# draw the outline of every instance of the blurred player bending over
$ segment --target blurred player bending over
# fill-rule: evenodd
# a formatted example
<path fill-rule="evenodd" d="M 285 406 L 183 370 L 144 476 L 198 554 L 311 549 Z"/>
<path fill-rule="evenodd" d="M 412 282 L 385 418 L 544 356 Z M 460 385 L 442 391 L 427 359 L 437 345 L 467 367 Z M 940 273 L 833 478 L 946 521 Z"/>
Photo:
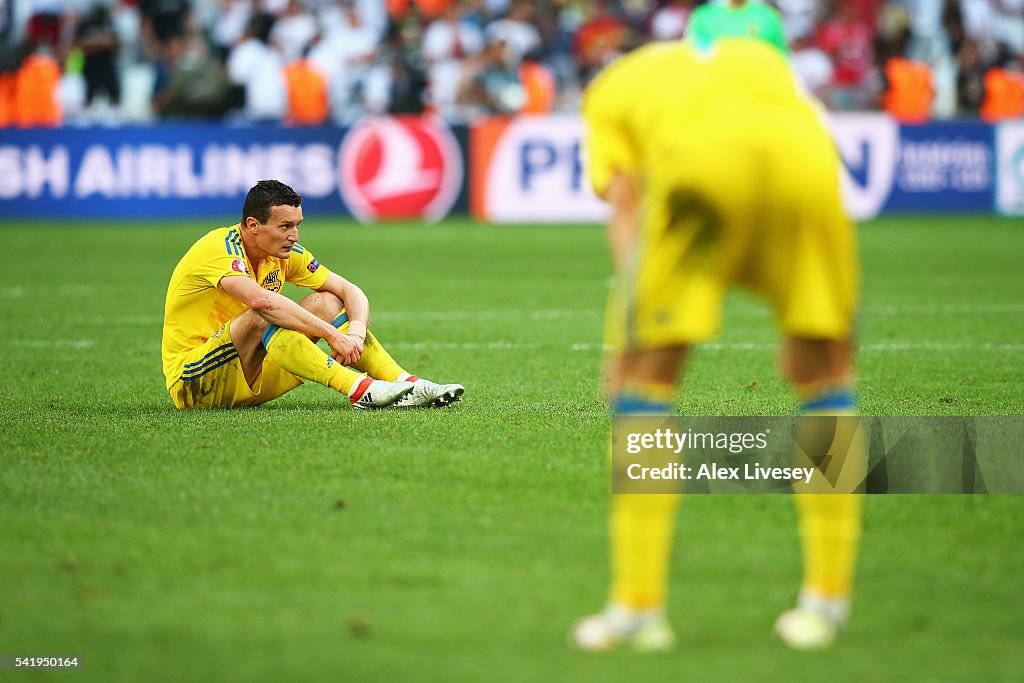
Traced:
<path fill-rule="evenodd" d="M 609 237 L 616 275 L 607 323 L 608 341 L 613 350 L 608 377 L 615 415 L 669 415 L 678 373 L 691 345 L 711 339 L 719 330 L 724 296 L 729 285 L 743 285 L 767 297 L 785 334 L 783 370 L 800 395 L 802 415 L 855 415 L 852 325 L 857 307 L 858 274 L 854 231 L 840 204 L 838 157 L 817 106 L 801 93 L 781 51 L 761 41 L 731 37 L 704 51 L 686 43 L 654 44 L 621 58 L 593 81 L 584 96 L 591 180 L 596 192 L 610 203 Z M 606 610 L 577 622 L 571 635 L 581 649 L 602 650 L 619 646 L 650 650 L 671 648 L 675 638 L 665 618 L 668 561 L 678 495 L 613 494 L 610 509 L 612 582 Z M 775 629 L 790 646 L 807 649 L 829 645 L 847 617 L 861 518 L 861 496 L 844 494 L 811 495 L 797 495 L 804 555 L 804 579 L 797 607 L 781 616 Z M 850 459 L 855 463 L 864 459 L 863 440 L 854 437 Z"/>
<path fill-rule="evenodd" d="M 211 231 L 194 244 L 177 265 L 171 277 L 166 298 L 162 345 L 163 370 L 172 400 L 178 408 L 198 408 L 252 406 L 265 403 L 310 380 L 344 394 L 357 409 L 445 406 L 459 399 L 465 390 L 458 384 L 437 384 L 405 372 L 368 329 L 369 301 L 361 289 L 319 263 L 312 254 L 297 243 L 302 216 L 301 197 L 281 181 L 263 180 L 250 189 L 244 204 L 241 223 Z M 315 290 L 297 303 L 279 293 L 285 281 Z M 329 357 L 314 342 L 324 338 L 334 353 Z"/>

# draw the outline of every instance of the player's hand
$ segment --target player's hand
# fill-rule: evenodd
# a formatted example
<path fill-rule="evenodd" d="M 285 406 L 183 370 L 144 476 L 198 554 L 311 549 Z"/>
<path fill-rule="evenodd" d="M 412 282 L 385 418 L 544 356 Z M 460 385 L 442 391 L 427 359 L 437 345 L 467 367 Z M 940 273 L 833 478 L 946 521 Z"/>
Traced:
<path fill-rule="evenodd" d="M 345 365 L 350 365 L 358 361 L 361 356 L 363 349 L 363 339 L 340 333 L 328 342 L 335 353 L 331 356 L 339 362 Z"/>
<path fill-rule="evenodd" d="M 359 360 L 363 352 L 365 342 L 365 338 L 357 335 L 345 335 L 348 339 L 352 341 L 356 348 L 355 356 L 352 361 L 353 363 Z"/>

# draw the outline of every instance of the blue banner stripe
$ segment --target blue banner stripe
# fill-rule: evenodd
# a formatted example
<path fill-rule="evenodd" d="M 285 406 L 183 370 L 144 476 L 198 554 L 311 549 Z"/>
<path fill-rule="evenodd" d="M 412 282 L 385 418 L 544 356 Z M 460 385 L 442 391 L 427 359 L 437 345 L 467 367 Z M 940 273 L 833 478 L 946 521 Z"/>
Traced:
<path fill-rule="evenodd" d="M 332 321 L 332 325 L 336 328 L 339 328 L 349 320 L 346 312 L 342 312 Z"/>
<path fill-rule="evenodd" d="M 299 244 L 295 244 L 290 250 L 300 255 L 305 253 L 304 248 L 302 248 Z"/>
<path fill-rule="evenodd" d="M 185 364 L 185 368 L 201 365 L 212 356 L 219 353 L 228 346 L 232 346 L 232 342 L 227 342 L 222 344 L 206 354 L 200 360 Z"/>
<path fill-rule="evenodd" d="M 803 404 L 801 408 L 802 412 L 817 412 L 829 410 L 853 410 L 856 406 L 856 402 L 851 391 L 836 391 L 809 402 Z"/>
<path fill-rule="evenodd" d="M 233 353 L 225 357 L 219 361 L 205 368 L 198 375 L 182 376 L 182 380 L 187 381 L 192 381 L 200 378 L 211 371 L 237 358 L 237 353 Z"/>
<path fill-rule="evenodd" d="M 237 355 L 237 351 L 233 346 L 226 349 L 221 353 L 207 359 L 200 365 L 193 367 L 185 368 L 182 374 L 187 375 L 202 371 L 212 363 L 216 362 L 226 356 L 233 354 Z"/>
<path fill-rule="evenodd" d="M 275 325 L 270 324 L 264 332 L 262 336 L 261 341 L 265 349 L 271 339 L 281 328 Z"/>

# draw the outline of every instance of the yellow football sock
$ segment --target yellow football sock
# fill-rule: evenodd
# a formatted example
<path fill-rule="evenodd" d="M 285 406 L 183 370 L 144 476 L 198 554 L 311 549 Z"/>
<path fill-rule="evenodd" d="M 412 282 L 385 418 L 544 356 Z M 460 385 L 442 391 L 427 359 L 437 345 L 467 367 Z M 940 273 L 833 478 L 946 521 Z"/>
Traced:
<path fill-rule="evenodd" d="M 802 543 L 804 571 L 803 588 L 812 591 L 822 598 L 848 598 L 852 592 L 853 578 L 861 529 L 862 496 L 857 494 L 797 494 L 796 501 L 800 516 L 800 530 Z"/>
<path fill-rule="evenodd" d="M 636 610 L 664 607 L 667 595 L 669 561 L 675 525 L 676 512 L 681 496 L 677 494 L 618 494 L 612 496 L 609 511 L 609 527 L 612 579 L 610 598 L 613 603 Z M 669 415 L 675 386 L 664 384 L 629 382 L 615 398 L 613 408 L 615 417 L 655 415 Z"/>
<path fill-rule="evenodd" d="M 401 381 L 403 375 L 409 375 L 390 355 L 371 331 L 367 330 L 362 355 L 353 367 L 372 378 L 390 382 Z M 332 324 L 342 332 L 347 334 L 349 323 L 347 312 L 342 310 L 334 320 Z"/>
<path fill-rule="evenodd" d="M 620 494 L 612 496 L 610 511 L 610 532 L 612 568 L 611 602 L 636 610 L 663 607 L 666 601 L 669 563 L 676 513 L 681 496 L 677 494 Z"/>
<path fill-rule="evenodd" d="M 368 330 L 366 336 L 362 355 L 353 367 L 365 373 L 372 378 L 391 382 L 398 381 L 400 376 L 408 374 L 391 356 L 372 333 Z"/>
<path fill-rule="evenodd" d="M 364 379 L 361 374 L 344 366 L 331 358 L 307 337 L 299 332 L 271 325 L 263 334 L 262 341 L 269 357 L 284 370 L 304 379 L 316 382 L 344 394 L 348 395 L 359 380 Z"/>
<path fill-rule="evenodd" d="M 829 461 L 821 463 L 824 473 L 816 472 L 810 486 L 797 488 L 796 502 L 799 515 L 804 567 L 803 589 L 812 591 L 820 597 L 847 599 L 851 594 L 862 523 L 863 495 L 847 491 L 857 491 L 866 471 L 867 449 L 857 420 L 819 421 L 808 419 L 801 424 L 801 444 L 817 443 L 813 450 L 821 454 L 828 453 Z M 805 389 L 802 415 L 811 418 L 821 416 L 852 417 L 857 416 L 852 392 L 848 387 L 830 388 L 817 387 Z M 808 453 L 802 452 L 796 457 L 806 467 Z M 844 493 L 813 493 L 826 490 L 839 491 Z"/>

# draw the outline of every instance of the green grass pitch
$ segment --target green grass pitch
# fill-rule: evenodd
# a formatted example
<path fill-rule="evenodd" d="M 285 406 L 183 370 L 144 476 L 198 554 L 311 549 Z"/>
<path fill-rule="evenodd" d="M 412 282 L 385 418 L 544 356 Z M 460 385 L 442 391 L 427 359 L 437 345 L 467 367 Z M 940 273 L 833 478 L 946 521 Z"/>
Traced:
<path fill-rule="evenodd" d="M 602 308 L 609 268 L 600 227 L 485 227 L 454 219 L 437 226 L 394 225 L 369 228 L 309 215 L 301 240 L 321 261 L 363 285 L 372 300 L 374 330 L 411 372 L 468 386 L 464 402 L 447 411 L 358 414 L 325 389 L 308 385 L 259 410 L 174 412 L 160 374 L 159 346 L 163 299 L 169 273 L 189 244 L 218 221 L 152 222 L 129 225 L 10 223 L 2 227 L 5 280 L 0 287 L 0 520 L 0 653 L 84 655 L 86 666 L 77 672 L 0 672 L 3 681 L 286 681 L 417 682 L 790 681 L 935 683 L 1024 681 L 1024 545 L 1024 496 L 876 496 L 868 501 L 854 615 L 844 639 L 832 652 L 806 655 L 787 651 L 769 635 L 773 619 L 794 598 L 800 567 L 792 502 L 781 496 L 693 496 L 683 503 L 675 550 L 669 611 L 681 645 L 667 656 L 589 655 L 569 651 L 563 638 L 571 620 L 602 605 L 607 582 L 605 441 L 609 418 L 598 396 Z M 1008 219 L 887 218 L 861 228 L 865 279 L 860 361 L 862 410 L 869 414 L 1023 414 L 1024 410 L 1024 225 Z M 776 375 L 775 330 L 769 312 L 753 299 L 736 295 L 728 303 L 724 336 L 695 355 L 678 407 L 683 414 L 785 414 L 793 398 Z"/>

